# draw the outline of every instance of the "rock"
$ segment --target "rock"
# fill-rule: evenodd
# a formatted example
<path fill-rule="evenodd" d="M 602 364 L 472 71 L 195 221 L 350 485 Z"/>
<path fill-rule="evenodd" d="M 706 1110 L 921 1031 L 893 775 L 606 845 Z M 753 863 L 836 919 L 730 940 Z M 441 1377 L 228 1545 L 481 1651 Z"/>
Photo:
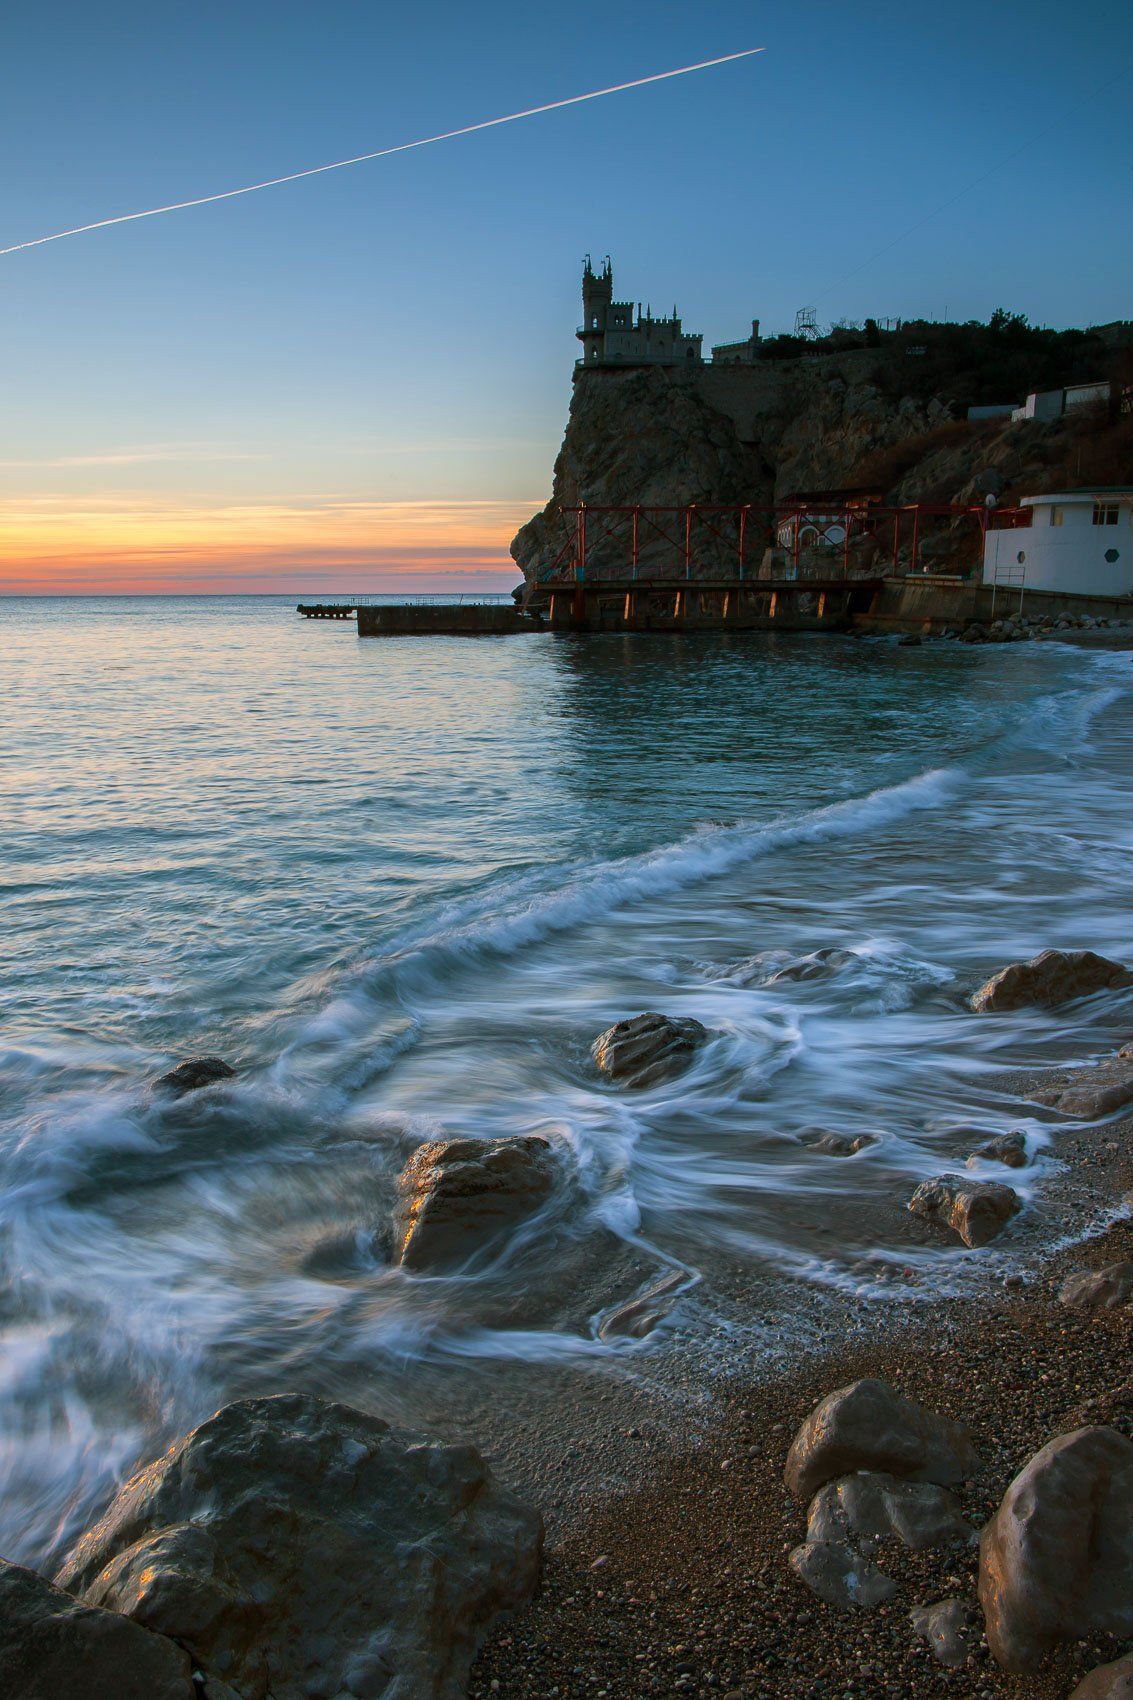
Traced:
<path fill-rule="evenodd" d="M 785 1484 L 798 1499 L 809 1499 L 824 1483 L 860 1470 L 879 1471 L 911 1480 L 948 1484 L 965 1478 L 978 1464 L 967 1427 L 937 1415 L 901 1395 L 880 1380 L 867 1378 L 831 1393 L 808 1415 L 792 1443 L 785 1467 Z"/>
<path fill-rule="evenodd" d="M 529 1600 L 539 1577 L 542 1531 L 539 1514 L 496 1482 L 475 1448 L 431 1443 L 348 1407 L 296 1394 L 239 1401 L 223 1409 L 127 1484 L 104 1516 L 80 1541 L 57 1579 L 92 1603 L 117 1609 L 151 1630 L 174 1637 L 207 1672 L 232 1686 L 244 1700 L 378 1700 L 460 1700 L 472 1657 L 494 1617 Z"/>
<path fill-rule="evenodd" d="M 1026 1134 L 1021 1130 L 1013 1130 L 995 1136 L 974 1150 L 967 1160 L 968 1166 L 973 1168 L 980 1161 L 997 1162 L 1012 1168 L 1026 1167 L 1027 1159 Z"/>
<path fill-rule="evenodd" d="M 951 1229 L 971 1248 L 981 1247 L 994 1239 L 1009 1219 L 1021 1209 L 1021 1200 L 1012 1188 L 998 1182 L 971 1180 L 960 1177 L 944 1176 L 919 1184 L 907 1206 L 912 1213 Z"/>
<path fill-rule="evenodd" d="M 802 982 L 823 978 L 855 960 L 855 953 L 846 949 L 835 947 L 824 947 L 787 963 L 769 976 L 765 984 L 772 985 L 781 983 Z"/>
<path fill-rule="evenodd" d="M 1094 1634 L 1133 1637 L 1133 1443 L 1109 1427 L 1086 1427 L 1058 1437 L 1040 1450 L 1011 1483 L 980 1540 L 979 1592 L 989 1646 L 996 1660 L 1009 1671 L 1030 1671 L 1056 1641 L 1081 1639 Z"/>
<path fill-rule="evenodd" d="M 1133 1102 L 1133 1046 L 1125 1046 L 1113 1056 L 1090 1068 L 1077 1072 L 1070 1083 L 1038 1090 L 1031 1094 L 1035 1100 L 1079 1119 L 1097 1120 L 1109 1115 Z"/>
<path fill-rule="evenodd" d="M 457 1139 L 428 1142 L 412 1154 L 399 1180 L 399 1199 L 394 1222 L 398 1261 L 409 1269 L 434 1269 L 458 1266 L 539 1208 L 551 1193 L 556 1172 L 551 1143 L 539 1135 L 492 1140 Z"/>
<path fill-rule="evenodd" d="M 988 980 L 971 998 L 971 1007 L 978 1012 L 1012 1010 L 1026 1006 L 1051 1007 L 1106 989 L 1133 985 L 1133 974 L 1124 965 L 1087 950 L 1073 951 L 1046 950 L 1031 960 L 1009 965 Z"/>
<path fill-rule="evenodd" d="M 915 1633 L 927 1641 L 939 1663 L 948 1668 L 961 1668 L 975 1652 L 978 1640 L 972 1612 L 961 1599 L 951 1598 L 927 1607 L 916 1608 L 910 1612 L 910 1619 Z"/>
<path fill-rule="evenodd" d="M 846 1543 L 806 1542 L 793 1550 L 788 1558 L 791 1568 L 810 1590 L 830 1605 L 840 1609 L 872 1609 L 894 1597 L 897 1591 L 896 1583 L 871 1562 Z"/>
<path fill-rule="evenodd" d="M 82 1603 L 30 1570 L 0 1561 L 0 1691 L 7 1700 L 195 1700 L 189 1655 L 171 1641 L 148 1631 L 129 1619 Z"/>
<path fill-rule="evenodd" d="M 1133 1700 L 1133 1652 L 1123 1658 L 1095 1669 L 1073 1690 L 1069 1700 Z"/>
<path fill-rule="evenodd" d="M 919 634 L 909 633 L 901 637 L 898 641 L 898 646 L 905 647 L 921 646 L 923 640 Z"/>
<path fill-rule="evenodd" d="M 688 1066 L 694 1053 L 708 1039 L 708 1030 L 696 1019 L 680 1019 L 650 1012 L 616 1023 L 594 1041 L 591 1053 L 600 1071 L 611 1079 L 634 1088 L 648 1087 L 671 1078 Z"/>
<path fill-rule="evenodd" d="M 599 1338 L 606 1340 L 618 1338 L 645 1338 L 669 1315 L 676 1301 L 689 1283 L 690 1277 L 685 1270 L 672 1270 L 652 1282 L 630 1299 L 614 1307 L 603 1316 L 597 1330 Z"/>
<path fill-rule="evenodd" d="M 838 1157 L 848 1157 L 876 1143 L 876 1137 L 866 1134 L 854 1136 L 842 1135 L 831 1132 L 827 1132 L 807 1142 L 809 1149 L 823 1155 Z"/>
<path fill-rule="evenodd" d="M 812 1501 L 808 1516 L 807 1539 L 811 1542 L 845 1542 L 851 1539 L 897 1539 L 913 1551 L 923 1551 L 946 1544 L 965 1541 L 974 1536 L 974 1530 L 967 1524 L 953 1495 L 936 1483 L 902 1480 L 888 1473 L 862 1471 L 825 1484 Z"/>
<path fill-rule="evenodd" d="M 1095 1272 L 1084 1272 L 1066 1279 L 1059 1293 L 1060 1302 L 1068 1307 L 1095 1309 L 1101 1308 L 1112 1309 L 1133 1302 L 1133 1261 L 1124 1261 Z"/>
<path fill-rule="evenodd" d="M 153 1085 L 175 1096 L 180 1096 L 234 1077 L 236 1071 L 220 1057 L 198 1057 L 183 1061 L 156 1080 Z"/>

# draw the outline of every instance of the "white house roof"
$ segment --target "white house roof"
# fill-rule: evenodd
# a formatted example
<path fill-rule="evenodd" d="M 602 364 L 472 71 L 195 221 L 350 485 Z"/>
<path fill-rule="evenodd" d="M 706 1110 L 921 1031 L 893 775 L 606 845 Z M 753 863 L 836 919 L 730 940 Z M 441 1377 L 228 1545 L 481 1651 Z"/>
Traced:
<path fill-rule="evenodd" d="M 1021 506 L 1049 505 L 1092 504 L 1098 501 L 1133 501 L 1133 485 L 1120 487 L 1100 487 L 1089 490 L 1079 490 L 1046 494 L 1038 496 L 1026 496 L 1021 498 Z"/>

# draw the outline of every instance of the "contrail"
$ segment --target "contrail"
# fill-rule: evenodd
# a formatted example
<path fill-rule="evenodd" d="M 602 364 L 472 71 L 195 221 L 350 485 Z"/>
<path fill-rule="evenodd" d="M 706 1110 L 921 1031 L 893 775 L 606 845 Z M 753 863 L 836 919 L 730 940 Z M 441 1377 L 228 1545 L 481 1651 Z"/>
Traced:
<path fill-rule="evenodd" d="M 0 257 L 111 226 L 153 217 L 246 195 L 306 178 L 446 141 L 665 80 L 705 70 L 763 52 L 762 48 L 745 50 L 552 102 L 420 139 L 392 146 L 230 190 L 100 220 L 1 248 Z"/>

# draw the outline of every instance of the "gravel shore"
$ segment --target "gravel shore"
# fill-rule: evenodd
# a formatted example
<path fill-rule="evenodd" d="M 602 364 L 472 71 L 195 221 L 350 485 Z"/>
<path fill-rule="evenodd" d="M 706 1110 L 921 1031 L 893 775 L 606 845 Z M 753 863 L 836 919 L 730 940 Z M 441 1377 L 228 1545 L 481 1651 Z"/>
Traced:
<path fill-rule="evenodd" d="M 958 1491 L 966 1516 L 978 1528 L 990 1517 L 1008 1483 L 1033 1453 L 1056 1434 L 1101 1421 L 1133 1436 L 1133 1307 L 1102 1312 L 1066 1309 L 1056 1297 L 1066 1275 L 1133 1257 L 1133 1226 L 1119 1205 L 1133 1181 L 1133 1118 L 1068 1133 L 1059 1146 L 1066 1196 L 1116 1218 L 1087 1238 L 1033 1258 L 1025 1274 L 1012 1273 L 981 1294 L 889 1309 L 845 1328 L 832 1324 L 821 1347 L 778 1359 L 773 1374 L 754 1376 L 747 1362 L 717 1380 L 694 1425 L 666 1421 L 654 1391 L 635 1402 L 629 1390 L 570 1400 L 573 1439 L 558 1473 L 528 1459 L 525 1487 L 550 1514 L 544 1588 L 532 1607 L 493 1634 L 473 1671 L 469 1694 L 531 1700 L 673 1694 L 766 1700 L 774 1698 L 888 1700 L 937 1695 L 1064 1700 L 1086 1671 L 1131 1649 L 1130 1644 L 1103 1638 L 1062 1648 L 1037 1676 L 1009 1677 L 994 1664 L 982 1643 L 965 1669 L 946 1671 L 911 1631 L 910 1609 L 959 1594 L 975 1608 L 976 1547 L 911 1553 L 890 1542 L 877 1559 L 902 1586 L 897 1599 L 873 1612 L 838 1612 L 818 1600 L 789 1571 L 786 1554 L 804 1537 L 805 1511 L 783 1488 L 782 1469 L 791 1438 L 808 1411 L 831 1390 L 870 1374 L 973 1428 L 982 1466 Z M 564 1442 L 561 1408 L 553 1446 Z M 563 1500 L 564 1473 L 574 1492 Z"/>

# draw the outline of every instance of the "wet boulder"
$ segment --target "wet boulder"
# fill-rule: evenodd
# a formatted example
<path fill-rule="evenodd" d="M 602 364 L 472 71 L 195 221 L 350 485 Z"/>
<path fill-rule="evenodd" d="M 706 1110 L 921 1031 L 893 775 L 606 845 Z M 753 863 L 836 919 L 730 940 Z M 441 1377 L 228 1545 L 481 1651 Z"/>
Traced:
<path fill-rule="evenodd" d="M 154 1087 L 177 1097 L 235 1077 L 235 1070 L 220 1057 L 205 1056 L 185 1060 L 158 1078 L 154 1083 Z"/>
<path fill-rule="evenodd" d="M 810 1499 L 823 1484 L 858 1471 L 878 1471 L 905 1479 L 946 1485 L 964 1479 L 978 1464 L 967 1426 L 933 1413 L 876 1378 L 866 1378 L 831 1393 L 811 1411 L 796 1435 L 787 1458 L 784 1481 L 798 1499 Z"/>
<path fill-rule="evenodd" d="M 814 1593 L 828 1604 L 840 1610 L 873 1609 L 893 1598 L 897 1591 L 896 1583 L 867 1558 L 847 1543 L 813 1541 L 809 1540 L 790 1552 L 789 1563 L 796 1576 Z"/>
<path fill-rule="evenodd" d="M 1116 1661 L 1096 1668 L 1073 1690 L 1069 1700 L 1133 1700 L 1133 1652 Z"/>
<path fill-rule="evenodd" d="M 971 1008 L 978 1012 L 1012 1010 L 1029 1006 L 1050 1008 L 1099 991 L 1133 984 L 1133 973 L 1122 964 L 1088 950 L 1078 951 L 1047 950 L 1030 960 L 1009 965 L 990 978 L 971 998 Z"/>
<path fill-rule="evenodd" d="M 1099 1634 L 1133 1637 L 1133 1443 L 1110 1427 L 1088 1427 L 1060 1436 L 1036 1453 L 1009 1486 L 980 1543 L 979 1592 L 991 1654 L 1010 1672 L 1031 1671 L 1054 1643 Z"/>
<path fill-rule="evenodd" d="M 28 1569 L 0 1561 L 0 1692 L 9 1700 L 192 1700 L 197 1695 L 188 1654 L 173 1642 L 116 1613 L 88 1606 Z"/>
<path fill-rule="evenodd" d="M 410 1270 L 434 1270 L 457 1267 L 538 1210 L 552 1192 L 557 1167 L 549 1140 L 534 1135 L 516 1138 L 439 1140 L 422 1145 L 410 1158 L 399 1180 L 399 1198 L 394 1220 L 397 1261 Z"/>
<path fill-rule="evenodd" d="M 915 1634 L 927 1642 L 938 1662 L 949 1669 L 962 1668 L 976 1651 L 978 1640 L 973 1614 L 965 1602 L 958 1598 L 952 1598 L 910 1611 L 910 1619 Z"/>
<path fill-rule="evenodd" d="M 908 1204 L 909 1210 L 914 1214 L 951 1230 L 970 1248 L 982 1247 L 994 1239 L 1005 1225 L 1022 1207 L 1020 1198 L 1012 1188 L 1001 1183 L 954 1176 L 942 1176 L 918 1186 Z"/>
<path fill-rule="evenodd" d="M 1133 1046 L 1125 1046 L 1115 1054 L 1088 1068 L 1077 1071 L 1071 1079 L 1053 1087 L 1043 1087 L 1030 1094 L 1035 1101 L 1052 1107 L 1064 1114 L 1085 1120 L 1099 1120 L 1133 1103 Z"/>
<path fill-rule="evenodd" d="M 967 1160 L 968 1167 L 976 1167 L 979 1161 L 994 1162 L 1013 1168 L 1021 1168 L 1027 1165 L 1027 1154 L 1026 1135 L 1021 1129 L 995 1135 L 973 1151 Z"/>
<path fill-rule="evenodd" d="M 245 1700 L 305 1700 L 316 1695 L 351 1700 L 460 1700 L 475 1651 L 496 1615 L 527 1603 L 538 1581 L 543 1527 L 537 1512 L 498 1484 L 477 1451 L 469 1446 L 444 1446 L 401 1432 L 358 1410 L 299 1394 L 243 1400 L 227 1406 L 134 1477 L 72 1553 L 57 1580 L 91 1603 L 125 1613 L 136 1623 L 176 1639 L 210 1676 L 228 1684 Z"/>
<path fill-rule="evenodd" d="M 796 982 L 803 982 L 827 977 L 842 967 L 855 961 L 855 953 L 843 948 L 825 947 L 788 962 L 770 975 L 767 980 L 768 985 Z"/>
<path fill-rule="evenodd" d="M 974 1530 L 963 1520 L 957 1500 L 947 1489 L 935 1483 L 904 1480 L 884 1472 L 861 1471 L 827 1483 L 815 1495 L 808 1513 L 807 1540 L 831 1542 L 855 1540 L 896 1539 L 911 1550 L 922 1551 L 974 1538 Z"/>
<path fill-rule="evenodd" d="M 675 1018 L 651 1012 L 615 1023 L 593 1042 L 591 1054 L 600 1072 L 612 1081 L 632 1088 L 646 1088 L 670 1079 L 684 1070 L 709 1036 L 708 1030 L 695 1018 Z"/>
<path fill-rule="evenodd" d="M 1133 1302 L 1133 1261 L 1125 1261 L 1105 1267 L 1098 1271 L 1088 1271 L 1069 1277 L 1063 1284 L 1059 1293 L 1060 1303 L 1071 1308 L 1098 1309 L 1113 1309 Z"/>

